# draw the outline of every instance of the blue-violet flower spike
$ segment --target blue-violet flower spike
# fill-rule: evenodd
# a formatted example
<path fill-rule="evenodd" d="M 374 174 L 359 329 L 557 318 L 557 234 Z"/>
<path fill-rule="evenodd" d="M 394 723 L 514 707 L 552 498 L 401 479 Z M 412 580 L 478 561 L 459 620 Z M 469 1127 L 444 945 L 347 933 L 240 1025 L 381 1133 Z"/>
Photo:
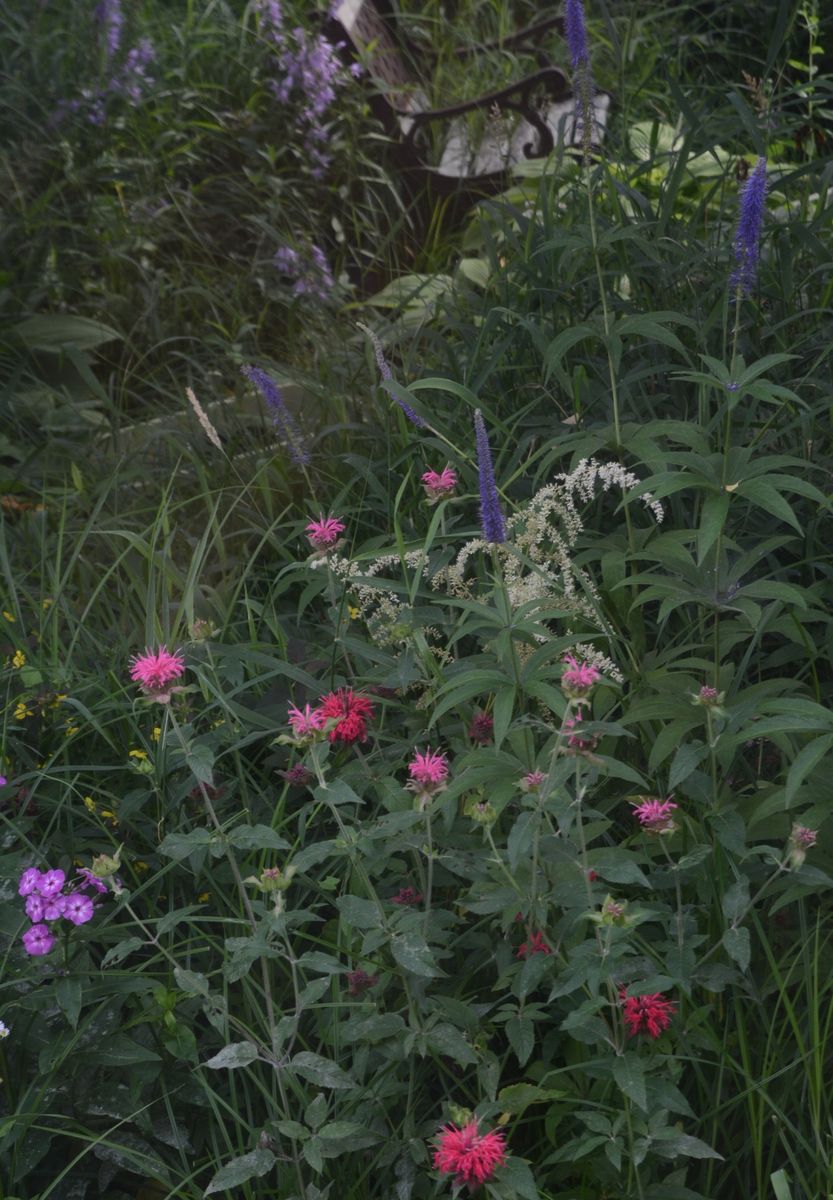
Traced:
<path fill-rule="evenodd" d="M 288 408 L 278 385 L 268 373 L 257 367 L 245 364 L 241 369 L 242 374 L 258 389 L 271 412 L 274 425 L 287 441 L 291 460 L 298 465 L 304 466 L 310 463 L 310 455 L 304 445 L 302 436 Z"/>
<path fill-rule="evenodd" d="M 584 9 L 582 0 L 566 0 L 565 9 L 565 34 L 573 71 L 586 66 L 588 62 L 588 48 Z"/>
<path fill-rule="evenodd" d="M 739 217 L 733 245 L 736 265 L 730 280 L 732 290 L 740 290 L 741 295 L 748 295 L 757 277 L 757 267 L 760 255 L 760 239 L 765 208 L 765 200 L 767 188 L 766 159 L 761 156 L 743 188 L 740 199 Z"/>
<path fill-rule="evenodd" d="M 481 524 L 484 540 L 490 543 L 504 543 L 506 539 L 505 521 L 500 506 L 487 434 L 480 409 L 474 413 L 474 419 L 479 478 Z"/>

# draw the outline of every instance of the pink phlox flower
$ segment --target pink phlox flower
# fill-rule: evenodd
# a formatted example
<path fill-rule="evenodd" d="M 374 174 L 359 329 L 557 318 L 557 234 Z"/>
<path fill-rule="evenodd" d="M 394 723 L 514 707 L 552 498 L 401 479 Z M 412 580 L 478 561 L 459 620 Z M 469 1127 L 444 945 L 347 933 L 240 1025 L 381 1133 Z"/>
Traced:
<path fill-rule="evenodd" d="M 38 886 L 38 890 L 41 896 L 45 898 L 53 898 L 60 892 L 64 885 L 66 877 L 64 871 L 60 869 L 46 871 L 42 876 Z"/>
<path fill-rule="evenodd" d="M 108 887 L 102 880 L 97 878 L 89 869 L 81 867 L 78 872 L 82 880 L 78 885 L 78 890 L 84 892 L 88 887 L 92 887 L 97 893 L 106 894 L 108 891 Z"/>
<path fill-rule="evenodd" d="M 307 736 L 318 730 L 322 729 L 326 720 L 319 709 L 314 709 L 307 703 L 303 711 L 294 706 L 290 706 L 288 713 L 288 721 L 296 737 Z"/>
<path fill-rule="evenodd" d="M 330 742 L 341 741 L 349 744 L 358 741 L 367 741 L 367 721 L 374 717 L 375 711 L 372 704 L 366 697 L 356 694 L 349 688 L 341 688 L 321 698 L 319 710 L 325 722 L 336 719 L 336 723 L 328 735 Z"/>
<path fill-rule="evenodd" d="M 516 957 L 526 959 L 536 954 L 550 955 L 551 951 L 544 939 L 542 931 L 536 931 L 531 934 L 529 941 L 522 942 L 516 953 Z"/>
<path fill-rule="evenodd" d="M 152 694 L 164 693 L 170 684 L 181 676 L 185 669 L 184 657 L 178 652 L 170 653 L 164 644 L 156 651 L 146 650 L 144 654 L 135 656 L 130 674 L 132 680 L 139 683 L 144 692 Z"/>
<path fill-rule="evenodd" d="M 33 923 L 40 923 L 44 918 L 45 903 L 42 897 L 36 893 L 31 893 L 27 898 L 24 906 L 26 914 Z"/>
<path fill-rule="evenodd" d="M 324 518 L 323 513 L 317 521 L 310 521 L 305 528 L 308 539 L 315 549 L 320 551 L 329 549 L 336 543 L 340 534 L 345 530 L 346 526 L 339 518 L 331 517 Z"/>
<path fill-rule="evenodd" d="M 18 894 L 21 896 L 28 896 L 34 892 L 40 892 L 40 884 L 43 877 L 41 871 L 36 868 L 32 867 L 25 870 L 20 877 L 18 888 Z"/>
<path fill-rule="evenodd" d="M 659 993 L 636 996 L 628 996 L 626 987 L 622 986 L 619 990 L 620 1001 L 623 1011 L 623 1015 L 627 1028 L 628 1035 L 632 1037 L 644 1032 L 654 1040 L 670 1025 L 672 1017 L 677 1010 L 675 1005 Z"/>
<path fill-rule="evenodd" d="M 457 475 L 453 469 L 447 467 L 441 472 L 430 470 L 424 473 L 421 478 L 427 498 L 430 502 L 435 503 L 439 500 L 453 493 L 458 483 Z"/>
<path fill-rule="evenodd" d="M 6 786 L 8 781 L 6 777 L 0 774 L 0 788 L 4 787 Z"/>
<path fill-rule="evenodd" d="M 448 762 L 445 754 L 438 752 L 432 752 L 429 747 L 424 753 L 416 752 L 408 767 L 412 781 L 427 788 L 434 788 L 438 785 L 444 783 L 449 773 Z"/>
<path fill-rule="evenodd" d="M 76 926 L 83 924 L 90 920 L 94 914 L 94 905 L 90 897 L 79 892 L 66 897 L 62 915 Z"/>
<path fill-rule="evenodd" d="M 502 1131 L 495 1130 L 482 1134 L 478 1133 L 478 1123 L 475 1118 L 461 1128 L 451 1125 L 445 1126 L 439 1133 L 433 1161 L 434 1167 L 445 1174 L 454 1174 L 456 1184 L 466 1183 L 473 1188 L 492 1178 L 496 1168 L 504 1164 L 506 1158 L 505 1149 L 505 1136 Z"/>
<path fill-rule="evenodd" d="M 634 814 L 638 819 L 643 828 L 650 832 L 658 833 L 673 832 L 676 827 L 670 814 L 679 807 L 670 797 L 665 802 L 655 797 L 640 797 L 642 803 L 634 806 Z"/>
<path fill-rule="evenodd" d="M 601 677 L 599 670 L 594 665 L 587 663 L 579 663 L 574 656 L 567 654 L 562 660 L 566 667 L 562 674 L 561 681 L 563 689 L 576 698 L 580 698 L 588 693 Z"/>
<path fill-rule="evenodd" d="M 424 898 L 422 893 L 418 893 L 413 887 L 403 887 L 395 896 L 391 897 L 391 903 L 404 906 L 415 905 L 422 902 Z"/>
<path fill-rule="evenodd" d="M 48 926 L 41 924 L 32 925 L 23 935 L 22 939 L 27 953 L 33 956 L 42 956 L 48 954 L 54 945 L 55 938 Z"/>

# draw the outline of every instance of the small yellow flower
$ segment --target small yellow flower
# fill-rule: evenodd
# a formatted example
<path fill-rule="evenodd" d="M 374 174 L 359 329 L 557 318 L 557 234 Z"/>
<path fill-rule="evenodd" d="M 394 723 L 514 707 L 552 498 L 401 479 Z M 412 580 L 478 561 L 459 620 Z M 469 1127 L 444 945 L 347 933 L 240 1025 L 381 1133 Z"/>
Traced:
<path fill-rule="evenodd" d="M 160 726 L 154 726 L 151 734 L 151 738 L 153 742 L 158 742 L 161 736 L 162 730 Z"/>
<path fill-rule="evenodd" d="M 79 727 L 68 723 L 65 730 L 64 737 L 70 737 L 74 735 L 79 732 Z"/>
<path fill-rule="evenodd" d="M 26 663 L 26 657 L 23 651 L 19 650 L 15 652 L 15 653 L 12 659 L 12 666 L 18 669 L 22 668 Z"/>
<path fill-rule="evenodd" d="M 85 796 L 83 799 L 83 803 L 86 809 L 91 813 L 95 813 L 97 809 L 96 804 L 94 800 L 91 796 Z"/>
<path fill-rule="evenodd" d="M 54 602 L 51 598 L 44 598 L 42 601 L 42 610 L 47 612 Z"/>
<path fill-rule="evenodd" d="M 142 860 L 138 860 L 133 863 L 134 868 L 137 872 L 144 873 L 148 872 L 150 869 L 149 865 L 146 861 Z"/>
<path fill-rule="evenodd" d="M 207 891 L 198 895 L 198 901 L 202 903 L 206 902 L 210 899 L 211 893 Z"/>
<path fill-rule="evenodd" d="M 127 757 L 145 761 L 148 757 L 148 752 L 141 749 L 131 749 Z"/>
<path fill-rule="evenodd" d="M 361 610 L 358 606 L 348 605 L 348 614 L 351 620 L 358 619 L 361 615 Z"/>
<path fill-rule="evenodd" d="M 17 722 L 21 722 L 34 715 L 32 709 L 30 709 L 25 701 L 17 702 L 14 714 L 14 720 Z"/>
<path fill-rule="evenodd" d="M 3 610 L 2 614 L 7 622 L 13 623 L 16 619 L 12 613 L 6 610 Z"/>
<path fill-rule="evenodd" d="M 114 825 L 118 825 L 118 819 L 115 814 L 111 811 L 106 809 L 101 809 L 101 817 L 106 820 L 108 820 Z"/>
<path fill-rule="evenodd" d="M 67 699 L 68 699 L 68 694 L 56 694 L 53 699 L 51 703 L 51 707 L 55 708 L 61 703 Z"/>

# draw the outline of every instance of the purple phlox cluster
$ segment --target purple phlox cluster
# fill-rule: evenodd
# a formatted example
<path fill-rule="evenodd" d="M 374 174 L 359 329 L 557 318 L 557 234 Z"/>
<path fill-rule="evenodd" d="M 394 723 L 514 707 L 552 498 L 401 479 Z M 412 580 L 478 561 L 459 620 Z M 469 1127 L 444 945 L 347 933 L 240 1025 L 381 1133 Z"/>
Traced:
<path fill-rule="evenodd" d="M 276 97 L 282 104 L 296 100 L 299 104 L 298 118 L 313 178 L 321 178 L 330 162 L 330 156 L 323 147 L 327 140 L 327 130 L 323 119 L 335 97 L 337 88 L 343 84 L 347 75 L 337 55 L 337 48 L 321 33 L 311 34 L 300 26 L 288 31 L 284 28 L 282 8 L 278 0 L 257 0 L 256 8 L 261 35 L 274 46 L 279 77 L 269 83 Z"/>
<path fill-rule="evenodd" d="M 292 293 L 296 296 L 309 295 L 326 302 L 336 284 L 323 249 L 312 243 L 308 249 L 304 252 L 288 246 L 280 247 L 276 252 L 273 259 L 274 266 L 283 274 L 289 276 L 293 281 Z"/>
<path fill-rule="evenodd" d="M 736 266 L 730 278 L 730 287 L 743 295 L 748 295 L 757 278 L 757 268 L 760 256 L 760 239 L 764 215 L 767 186 L 766 159 L 760 156 L 740 195 L 739 217 L 733 244 Z"/>
<path fill-rule="evenodd" d="M 480 516 L 484 540 L 490 543 L 503 543 L 506 539 L 505 523 L 498 496 L 488 438 L 481 412 L 478 408 L 474 415 L 474 420 L 479 479 L 480 503 Z"/>
<path fill-rule="evenodd" d="M 95 12 L 96 18 L 103 32 L 105 48 L 108 61 L 114 58 L 120 48 L 125 20 L 121 5 L 121 0 L 100 0 Z"/>
<path fill-rule="evenodd" d="M 51 951 L 56 938 L 50 923 L 63 919 L 76 926 L 87 923 L 95 915 L 94 899 L 85 894 L 90 886 L 96 894 L 107 893 L 107 886 L 87 869 L 81 867 L 78 880 L 72 885 L 67 883 L 65 872 L 60 869 L 41 870 L 31 867 L 23 871 L 18 884 L 18 894 L 25 899 L 24 909 L 32 924 L 21 936 L 26 952 L 33 956 L 43 956 Z"/>
<path fill-rule="evenodd" d="M 576 97 L 576 130 L 583 144 L 585 162 L 589 159 L 593 125 L 593 101 L 594 89 L 590 67 L 587 34 L 584 9 L 582 0 L 566 0 L 564 13 L 565 23 L 565 34 L 573 72 Z"/>
<path fill-rule="evenodd" d="M 273 423 L 288 443 L 291 460 L 298 465 L 304 466 L 310 462 L 310 455 L 304 444 L 300 431 L 286 404 L 279 386 L 266 371 L 252 365 L 244 365 L 241 369 L 242 374 L 258 389 L 272 415 Z"/>

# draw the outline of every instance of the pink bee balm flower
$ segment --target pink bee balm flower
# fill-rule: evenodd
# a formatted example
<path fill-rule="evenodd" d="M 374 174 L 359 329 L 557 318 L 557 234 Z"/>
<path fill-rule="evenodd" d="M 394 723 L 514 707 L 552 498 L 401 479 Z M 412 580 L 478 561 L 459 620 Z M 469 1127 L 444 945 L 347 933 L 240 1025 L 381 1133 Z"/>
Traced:
<path fill-rule="evenodd" d="M 572 699 L 580 699 L 587 695 L 600 678 L 600 673 L 596 667 L 588 663 L 580 663 L 571 655 L 566 655 L 562 661 L 566 666 L 561 678 L 562 690 Z"/>
<path fill-rule="evenodd" d="M 42 956 L 48 954 L 54 945 L 55 939 L 49 928 L 43 924 L 38 924 L 30 927 L 23 935 L 22 939 L 27 953 L 33 956 Z"/>
<path fill-rule="evenodd" d="M 805 849 L 811 847 L 816 844 L 817 836 L 817 831 L 801 825 L 795 824 L 792 829 L 791 838 L 795 844 Z"/>
<path fill-rule="evenodd" d="M 619 994 L 628 1035 L 633 1037 L 643 1032 L 655 1039 L 670 1025 L 672 1016 L 677 1010 L 674 1004 L 658 993 L 629 997 L 625 987 L 621 987 Z"/>
<path fill-rule="evenodd" d="M 493 739 L 493 732 L 494 722 L 492 717 L 488 713 L 478 712 L 475 715 L 467 731 L 469 738 L 477 744 L 482 745 L 489 745 Z"/>
<path fill-rule="evenodd" d="M 60 892 L 64 885 L 65 881 L 65 873 L 59 869 L 46 871 L 42 876 L 37 888 L 43 898 L 51 898 L 56 896 Z"/>
<path fill-rule="evenodd" d="M 492 1178 L 496 1168 L 504 1164 L 506 1158 L 505 1149 L 505 1135 L 500 1131 L 492 1131 L 482 1134 L 478 1133 L 478 1123 L 474 1118 L 461 1128 L 450 1125 L 443 1127 L 438 1136 L 433 1162 L 435 1168 L 445 1174 L 453 1174 L 457 1185 L 465 1183 L 472 1189 Z"/>
<path fill-rule="evenodd" d="M 288 711 L 288 721 L 296 737 L 308 736 L 324 727 L 325 719 L 319 709 L 312 709 L 308 703 L 302 711 L 292 705 Z"/>
<path fill-rule="evenodd" d="M 542 931 L 535 931 L 531 936 L 528 942 L 521 943 L 516 953 L 516 957 L 526 959 L 536 954 L 551 955 L 551 950 L 544 940 Z"/>
<path fill-rule="evenodd" d="M 319 551 L 326 551 L 336 543 L 340 534 L 345 530 L 346 526 L 340 519 L 332 517 L 325 518 L 322 514 L 318 521 L 311 521 L 305 528 L 308 539 L 315 549 Z"/>
<path fill-rule="evenodd" d="M 449 770 L 446 755 L 442 753 L 434 753 L 428 748 L 424 753 L 416 752 L 408 768 L 412 781 L 425 789 L 436 789 L 437 785 L 443 784 L 448 776 Z"/>
<path fill-rule="evenodd" d="M 350 688 L 342 688 L 321 698 L 319 710 L 325 722 L 335 719 L 336 723 L 328 735 L 330 742 L 341 741 L 347 743 L 367 740 L 367 721 L 374 717 L 375 711 L 372 704 L 366 697 L 355 694 Z"/>
<path fill-rule="evenodd" d="M 430 503 L 435 504 L 440 500 L 452 494 L 458 483 L 457 475 L 451 468 L 447 467 L 441 472 L 429 470 L 420 477 L 425 490 L 426 496 Z"/>
<path fill-rule="evenodd" d="M 148 650 L 142 655 L 134 656 L 130 676 L 133 681 L 138 682 L 145 693 L 162 696 L 169 693 L 169 685 L 183 674 L 185 667 L 184 659 L 179 652 L 170 653 L 163 644 L 156 652 Z"/>
<path fill-rule="evenodd" d="M 34 892 L 39 892 L 42 875 L 41 871 L 33 867 L 24 871 L 19 879 L 18 892 L 20 896 L 28 896 Z"/>
<path fill-rule="evenodd" d="M 81 893 L 75 893 L 66 898 L 64 907 L 63 916 L 77 926 L 86 923 L 94 916 L 94 907 L 91 898 Z"/>
<path fill-rule="evenodd" d="M 535 770 L 525 775 L 521 780 L 519 784 L 521 790 L 527 793 L 531 791 L 537 791 L 546 779 L 545 773 L 539 770 Z"/>
<path fill-rule="evenodd" d="M 642 803 L 634 806 L 634 813 L 645 830 L 652 833 L 669 833 L 674 831 L 677 827 L 671 816 L 672 812 L 679 807 L 670 799 L 663 801 L 655 797 L 640 797 Z"/>

